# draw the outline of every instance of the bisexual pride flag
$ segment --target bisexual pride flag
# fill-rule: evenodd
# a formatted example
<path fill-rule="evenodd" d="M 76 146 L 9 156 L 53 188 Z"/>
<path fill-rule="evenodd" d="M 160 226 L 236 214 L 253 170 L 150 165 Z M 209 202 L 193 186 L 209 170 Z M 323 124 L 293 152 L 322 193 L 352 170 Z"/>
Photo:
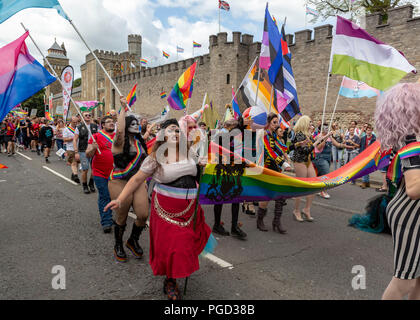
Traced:
<path fill-rule="evenodd" d="M 1 48 L 0 49 L 0 121 L 17 105 L 33 95 L 56 80 L 42 65 L 31 56 L 24 41 L 30 33 L 26 32 L 21 37 Z"/>

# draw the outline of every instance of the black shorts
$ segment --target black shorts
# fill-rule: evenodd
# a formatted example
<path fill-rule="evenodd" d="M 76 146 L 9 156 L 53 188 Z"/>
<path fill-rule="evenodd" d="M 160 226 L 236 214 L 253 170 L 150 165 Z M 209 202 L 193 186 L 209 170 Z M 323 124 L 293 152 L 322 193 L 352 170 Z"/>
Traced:
<path fill-rule="evenodd" d="M 7 143 L 13 141 L 13 136 L 7 135 L 5 135 L 4 138 L 4 143 Z"/>
<path fill-rule="evenodd" d="M 41 141 L 43 148 L 51 148 L 52 146 L 52 140 L 44 140 L 46 141 Z"/>

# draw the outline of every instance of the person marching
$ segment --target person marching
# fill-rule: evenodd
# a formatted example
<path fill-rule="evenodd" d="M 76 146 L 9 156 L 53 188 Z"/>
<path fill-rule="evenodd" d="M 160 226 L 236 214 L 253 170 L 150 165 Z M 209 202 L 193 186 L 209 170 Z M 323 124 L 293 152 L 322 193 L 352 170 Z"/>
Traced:
<path fill-rule="evenodd" d="M 127 103 L 125 98 L 121 97 L 121 110 L 118 118 L 117 129 L 112 146 L 112 151 L 114 163 L 114 167 L 110 175 L 108 185 L 111 199 L 117 199 L 127 184 L 138 171 L 143 161 L 147 155 L 147 146 L 140 133 L 139 128 L 139 120 L 133 115 L 126 116 L 126 109 Z M 143 183 L 126 197 L 115 210 L 117 214 L 114 226 L 114 233 L 115 239 L 114 254 L 118 262 L 127 262 L 127 257 L 123 245 L 123 235 L 125 231 L 128 213 L 132 206 L 137 217 L 133 224 L 131 234 L 126 243 L 127 247 L 137 259 L 143 257 L 143 250 L 138 242 L 141 234 L 145 227 L 148 216 L 148 200 L 146 183 Z"/>
<path fill-rule="evenodd" d="M 111 233 L 113 223 L 111 210 L 104 211 L 105 205 L 111 201 L 108 186 L 108 179 L 113 168 L 113 163 L 112 146 L 113 142 L 115 125 L 111 116 L 106 116 L 102 118 L 101 123 L 102 130 L 95 134 L 90 138 L 88 147 L 86 151 L 86 155 L 88 158 L 92 158 L 92 168 L 93 178 L 98 191 L 98 205 L 101 225 L 103 229 L 104 233 Z"/>
<path fill-rule="evenodd" d="M 64 149 L 66 150 L 67 160 L 67 164 L 71 166 L 72 174 L 70 179 L 78 184 L 81 184 L 78 175 L 78 162 L 75 157 L 75 154 L 73 141 L 75 132 L 77 128 L 78 119 L 75 115 L 71 119 L 71 121 L 67 127 L 63 130 L 63 135 Z"/>
<path fill-rule="evenodd" d="M 44 120 L 43 119 L 43 124 L 44 124 L 40 130 L 39 135 L 39 141 L 42 145 L 42 148 L 44 152 L 45 162 L 49 164 L 49 159 L 51 147 L 52 147 L 53 143 L 54 130 L 53 129 L 50 125 L 48 121 Z"/>
<path fill-rule="evenodd" d="M 136 190 L 140 189 L 148 177 L 152 177 L 156 182 L 152 196 L 150 222 L 150 257 L 149 262 L 153 271 L 154 275 L 165 275 L 164 290 L 169 300 L 180 300 L 181 296 L 176 279 L 188 277 L 199 268 L 199 255 L 203 250 L 208 248 L 207 244 L 212 245 L 215 241 L 211 234 L 210 228 L 205 222 L 204 213 L 201 207 L 197 202 L 197 187 L 198 175 L 197 165 L 193 158 L 188 156 L 190 145 L 186 143 L 186 137 L 182 133 L 176 119 L 169 119 L 161 124 L 161 128 L 151 153 L 144 161 L 140 169 L 136 174 L 125 186 L 118 198 L 110 202 L 104 209 L 119 209 L 132 197 L 136 198 Z"/>
<path fill-rule="evenodd" d="M 281 137 L 277 137 L 276 131 L 279 125 L 279 120 L 278 115 L 274 113 L 270 113 L 267 117 L 267 123 L 266 132 L 264 138 L 264 167 L 278 172 L 282 172 L 282 170 L 290 171 L 291 167 L 286 160 L 286 157 L 283 152 L 288 148 L 280 141 Z M 286 234 L 286 230 L 282 227 L 281 220 L 281 216 L 283 211 L 283 207 L 286 203 L 284 199 L 275 200 L 274 218 L 272 222 L 273 231 L 277 231 L 282 234 Z M 261 231 L 268 231 L 268 230 L 264 223 L 264 218 L 267 212 L 268 201 L 259 202 L 257 222 L 257 228 Z"/>

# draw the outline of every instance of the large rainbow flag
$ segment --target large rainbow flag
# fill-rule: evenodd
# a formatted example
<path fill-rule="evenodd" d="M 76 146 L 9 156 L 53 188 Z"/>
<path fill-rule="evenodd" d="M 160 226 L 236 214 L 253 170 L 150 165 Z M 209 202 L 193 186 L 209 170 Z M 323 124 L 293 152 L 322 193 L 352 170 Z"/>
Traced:
<path fill-rule="evenodd" d="M 298 178 L 261 167 L 235 154 L 233 156 L 247 163 L 247 167 L 241 175 L 239 170 L 235 171 L 228 168 L 229 173 L 222 167 L 214 163 L 209 163 L 205 168 L 204 173 L 201 179 L 199 199 L 200 204 L 239 203 L 245 201 L 266 201 L 287 198 L 298 197 L 317 193 L 321 191 L 339 186 L 384 167 L 389 164 L 390 157 L 389 153 L 381 153 L 380 148 L 380 143 L 376 141 L 349 163 L 337 170 L 323 176 L 311 178 Z M 227 154 L 233 155 L 231 152 L 211 142 L 211 149 L 213 153 L 209 154 L 212 159 L 216 153 L 212 150 L 217 150 L 224 155 Z"/>
<path fill-rule="evenodd" d="M 169 104 L 173 109 L 177 110 L 181 110 L 185 108 L 187 104 L 189 98 L 191 97 L 193 89 L 193 80 L 196 68 L 197 63 L 195 61 L 181 76 L 178 81 L 175 85 L 170 94 L 167 100 Z"/>

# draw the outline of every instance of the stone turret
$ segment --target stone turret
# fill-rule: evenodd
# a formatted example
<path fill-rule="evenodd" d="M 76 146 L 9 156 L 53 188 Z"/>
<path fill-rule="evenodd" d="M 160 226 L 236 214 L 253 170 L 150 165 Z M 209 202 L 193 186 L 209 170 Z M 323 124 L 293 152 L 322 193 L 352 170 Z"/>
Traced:
<path fill-rule="evenodd" d="M 142 37 L 139 35 L 131 34 L 133 35 L 128 35 L 128 51 L 130 55 L 134 55 L 140 59 L 142 54 Z"/>

